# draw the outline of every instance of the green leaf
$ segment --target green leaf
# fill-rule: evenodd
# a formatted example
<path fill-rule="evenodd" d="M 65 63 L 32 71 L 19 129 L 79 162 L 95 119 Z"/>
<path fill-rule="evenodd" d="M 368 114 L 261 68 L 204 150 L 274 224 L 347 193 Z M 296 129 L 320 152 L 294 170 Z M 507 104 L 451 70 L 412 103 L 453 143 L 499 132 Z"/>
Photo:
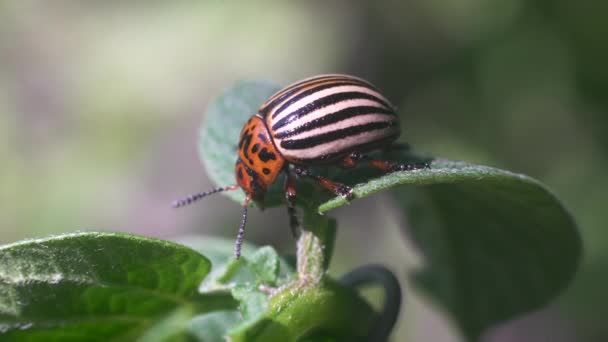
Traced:
<path fill-rule="evenodd" d="M 271 247 L 267 246 L 259 249 L 251 258 L 251 268 L 258 284 L 273 285 L 276 283 L 279 271 L 279 258 L 277 252 Z"/>
<path fill-rule="evenodd" d="M 224 269 L 224 273 L 218 278 L 218 283 L 226 285 L 230 287 L 233 298 L 239 302 L 239 310 L 242 315 L 242 319 L 239 324 L 232 327 L 230 331 L 242 329 L 245 329 L 264 317 L 269 305 L 270 295 L 261 290 L 261 285 L 269 289 L 278 282 L 280 264 L 278 255 L 273 248 L 267 246 L 257 250 L 250 258 L 242 257 L 238 260 L 233 259 Z M 283 278 L 283 282 L 294 281 L 296 277 L 290 269 L 290 276 L 287 278 Z"/>
<path fill-rule="evenodd" d="M 228 331 L 235 326 L 242 322 L 242 317 L 241 313 L 235 310 L 220 310 L 200 315 L 192 319 L 189 330 L 190 333 L 200 341 L 207 342 L 224 341 Z"/>
<path fill-rule="evenodd" d="M 325 261 L 329 260 L 335 232 L 335 221 L 319 215 L 315 211 L 306 210 L 305 225 L 313 225 L 315 229 L 303 230 L 298 240 L 298 273 L 279 283 L 280 287 L 272 288 L 265 285 L 276 282 L 279 262 L 275 251 L 269 247 L 262 248 L 252 255 L 251 260 L 242 260 L 236 261 L 226 268 L 226 274 L 219 280 L 233 285 L 231 294 L 240 303 L 239 308 L 243 317 L 243 321 L 228 331 L 231 341 L 294 341 L 309 337 L 310 341 L 321 340 L 321 336 L 331 336 L 340 340 L 355 341 L 365 337 L 370 331 L 372 322 L 375 322 L 375 314 L 370 306 L 352 289 L 336 283 L 325 277 Z M 243 268 L 249 268 L 249 272 L 244 271 Z"/>
<path fill-rule="evenodd" d="M 268 308 L 269 294 L 260 291 L 260 285 L 268 287 L 275 285 L 284 285 L 293 281 L 297 278 L 293 269 L 288 263 L 281 259 L 273 248 L 268 246 L 259 248 L 247 243 L 243 245 L 243 256 L 238 260 L 234 259 L 233 249 L 235 244 L 233 240 L 208 237 L 187 237 L 180 240 L 197 250 L 204 251 L 209 251 L 214 260 L 213 270 L 199 288 L 202 293 L 227 293 L 232 295 L 239 304 L 239 311 L 223 311 L 203 314 L 194 318 L 189 330 L 202 341 L 222 341 L 229 331 L 246 329 L 260 319 L 263 319 Z"/>
<path fill-rule="evenodd" d="M 154 328 L 155 335 L 171 336 L 177 340 L 188 339 L 181 330 L 185 327 L 177 322 L 202 312 L 224 308 L 234 308 L 234 300 L 225 296 L 200 295 L 197 290 L 200 283 L 209 272 L 210 264 L 205 257 L 188 248 L 169 242 L 125 234 L 87 232 L 27 241 L 0 247 L 0 338 L 4 340 L 26 338 L 30 341 L 67 340 L 134 340 Z"/>
<path fill-rule="evenodd" d="M 369 332 L 376 318 L 372 308 L 357 294 L 351 289 L 325 278 L 321 283 L 310 286 L 304 282 L 295 282 L 283 288 L 272 297 L 263 315 L 245 325 L 240 326 L 230 332 L 230 340 L 234 342 L 243 341 L 294 341 L 324 334 L 331 336 L 341 336 L 343 341 L 358 341 L 363 339 Z"/>
<path fill-rule="evenodd" d="M 256 321 L 262 317 L 268 308 L 269 296 L 259 290 L 258 286 L 251 284 L 238 284 L 232 288 L 232 294 L 234 298 L 240 302 L 239 309 L 241 311 L 243 318 L 243 325 L 248 325 L 252 322 Z"/>
<path fill-rule="evenodd" d="M 581 253 L 581 241 L 573 219 L 557 198 L 536 180 L 523 175 L 488 167 L 439 159 L 434 159 L 429 170 L 396 173 L 373 179 L 354 188 L 357 199 L 384 190 L 395 189 L 393 193 L 406 212 L 410 224 L 407 232 L 426 258 L 424 268 L 413 275 L 414 281 L 451 314 L 468 337 L 474 339 L 490 326 L 541 307 L 557 296 L 569 283 L 576 271 Z M 344 199 L 337 197 L 318 206 L 321 213 L 347 203 Z"/>
<path fill-rule="evenodd" d="M 202 293 L 212 293 L 216 291 L 229 292 L 231 286 L 239 284 L 250 284 L 271 286 L 284 284 L 295 277 L 293 267 L 280 257 L 272 247 L 266 246 L 255 250 L 255 246 L 245 243 L 242 250 L 247 251 L 239 260 L 234 258 L 233 249 L 234 241 L 219 238 L 205 237 L 188 237 L 189 245 L 198 250 L 208 250 L 212 251 L 211 255 L 215 258 L 212 271 L 202 283 L 199 289 Z M 214 243 L 213 247 L 207 246 Z"/>
<path fill-rule="evenodd" d="M 279 272 L 279 258 L 277 252 L 271 247 L 267 246 L 259 249 L 250 257 L 242 257 L 239 259 L 232 259 L 223 270 L 223 274 L 218 277 L 219 284 L 234 284 L 275 285 Z"/>

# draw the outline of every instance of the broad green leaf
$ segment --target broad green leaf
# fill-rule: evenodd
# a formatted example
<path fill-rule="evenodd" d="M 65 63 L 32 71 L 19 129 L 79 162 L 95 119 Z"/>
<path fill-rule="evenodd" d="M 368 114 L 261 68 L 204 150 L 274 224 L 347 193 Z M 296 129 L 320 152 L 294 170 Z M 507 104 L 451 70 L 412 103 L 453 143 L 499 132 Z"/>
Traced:
<path fill-rule="evenodd" d="M 190 306 L 185 306 L 176 310 L 165 318 L 157 322 L 136 339 L 140 342 L 164 342 L 168 341 L 177 342 L 183 341 L 184 342 L 196 341 L 195 335 L 191 334 L 190 325 L 191 318 L 195 315 L 194 308 Z"/>
<path fill-rule="evenodd" d="M 408 233 L 426 258 L 425 267 L 413 275 L 413 280 L 454 317 L 467 337 L 476 338 L 488 327 L 541 307 L 557 296 L 568 284 L 575 274 L 581 253 L 581 241 L 574 221 L 558 199 L 539 182 L 527 176 L 489 167 L 436 159 L 428 170 L 396 173 L 373 179 L 355 187 L 356 198 L 368 196 L 379 191 L 394 189 L 393 193 L 407 214 L 409 225 Z M 319 206 L 321 213 L 347 203 L 343 198 L 335 198 Z"/>
<path fill-rule="evenodd" d="M 26 339 L 30 341 L 68 340 L 135 340 L 153 328 L 157 335 L 172 336 L 182 341 L 185 337 L 181 321 L 197 313 L 225 308 L 234 308 L 234 301 L 226 296 L 201 295 L 198 291 L 198 286 L 210 270 L 210 263 L 205 257 L 190 249 L 170 242 L 119 233 L 100 233 L 89 232 L 63 235 L 44 239 L 31 240 L 0 247 L 0 340 Z"/>

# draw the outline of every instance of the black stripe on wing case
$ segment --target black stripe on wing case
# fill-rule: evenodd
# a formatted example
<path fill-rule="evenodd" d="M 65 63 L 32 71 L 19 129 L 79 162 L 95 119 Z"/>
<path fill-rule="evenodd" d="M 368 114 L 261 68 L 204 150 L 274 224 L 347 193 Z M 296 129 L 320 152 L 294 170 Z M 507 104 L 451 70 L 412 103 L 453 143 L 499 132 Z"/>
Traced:
<path fill-rule="evenodd" d="M 296 140 L 284 140 L 280 142 L 281 147 L 287 150 L 302 149 L 311 148 L 323 144 L 365 132 L 387 128 L 396 125 L 396 122 L 386 121 L 375 122 L 362 125 L 354 126 L 321 134 L 314 136 Z"/>
<path fill-rule="evenodd" d="M 323 155 L 316 157 L 310 158 L 296 159 L 302 163 L 324 163 L 331 162 L 334 160 L 342 158 L 347 154 L 353 151 L 365 152 L 371 150 L 375 149 L 379 147 L 387 144 L 393 141 L 398 138 L 400 132 L 394 132 L 396 133 L 386 136 L 381 139 L 375 140 L 352 146 L 347 149 L 333 153 Z"/>
<path fill-rule="evenodd" d="M 295 120 L 297 120 L 306 115 L 318 109 L 344 101 L 348 100 L 363 99 L 374 101 L 388 109 L 392 108 L 386 101 L 376 96 L 362 92 L 341 92 L 333 94 L 320 98 L 306 106 L 302 107 L 282 118 L 272 126 L 271 130 L 275 131 Z"/>
<path fill-rule="evenodd" d="M 272 118 L 275 118 L 279 115 L 288 107 L 294 103 L 302 99 L 319 91 L 335 87 L 348 85 L 357 86 L 364 86 L 359 83 L 354 81 L 347 80 L 345 81 L 338 81 L 327 83 L 321 83 L 320 85 L 316 85 L 311 88 L 296 94 L 280 105 L 280 107 L 273 113 Z"/>
<path fill-rule="evenodd" d="M 279 139 L 286 138 L 305 132 L 332 124 L 354 117 L 371 114 L 385 114 L 389 115 L 394 113 L 393 111 L 384 108 L 371 106 L 356 106 L 343 109 L 326 115 L 313 120 L 308 121 L 297 127 L 291 130 L 280 132 L 275 135 L 275 138 Z"/>
<path fill-rule="evenodd" d="M 264 118 L 268 113 L 268 112 L 285 99 L 304 88 L 308 87 L 312 84 L 319 82 L 326 82 L 336 77 L 331 75 L 327 75 L 325 76 L 321 76 L 299 82 L 298 82 L 279 91 L 270 97 L 260 108 L 259 112 Z"/>

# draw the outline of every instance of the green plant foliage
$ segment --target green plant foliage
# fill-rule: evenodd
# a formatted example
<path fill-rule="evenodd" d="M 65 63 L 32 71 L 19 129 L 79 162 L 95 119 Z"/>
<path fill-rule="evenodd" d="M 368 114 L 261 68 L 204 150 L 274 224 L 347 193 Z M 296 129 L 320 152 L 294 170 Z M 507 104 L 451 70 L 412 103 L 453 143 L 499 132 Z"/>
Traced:
<path fill-rule="evenodd" d="M 231 242 L 216 239 L 215 255 L 218 260 L 227 260 L 210 274 L 211 266 L 207 258 L 193 250 L 173 243 L 125 234 L 87 232 L 27 241 L 0 247 L 0 340 L 47 341 L 51 340 L 72 341 L 92 340 L 139 341 L 219 341 L 230 335 L 233 341 L 266 341 L 269 336 L 287 341 L 307 336 L 312 330 L 350 339 L 364 337 L 375 317 L 372 308 L 352 290 L 327 279 L 322 282 L 301 281 L 290 266 L 270 247 L 263 247 L 254 251 L 252 246 L 246 246 L 246 250 L 252 252 L 238 260 L 233 259 Z M 354 321 L 358 329 L 349 329 Z"/>
<path fill-rule="evenodd" d="M 189 331 L 200 341 L 206 342 L 221 341 L 225 340 L 228 331 L 233 327 L 239 324 L 242 320 L 241 313 L 236 310 L 221 310 L 200 315 L 191 320 Z"/>
<path fill-rule="evenodd" d="M 290 265 L 270 247 L 257 248 L 245 243 L 240 261 L 233 258 L 233 241 L 208 238 L 183 239 L 195 250 L 169 242 L 117 233 L 79 233 L 23 242 L 0 247 L 0 339 L 33 341 L 69 340 L 216 341 L 229 337 L 231 341 L 362 341 L 372 330 L 379 315 L 353 290 L 324 275 L 332 253 L 336 222 L 323 213 L 349 203 L 307 182 L 297 182 L 298 205 L 304 211 L 303 232 L 298 241 L 297 265 Z M 581 252 L 581 244 L 575 224 L 560 202 L 539 182 L 526 176 L 488 167 L 421 156 L 404 149 L 379 152 L 383 157 L 404 162 L 427 161 L 430 169 L 382 175 L 366 166 L 346 172 L 326 169 L 312 170 L 347 184 L 355 184 L 355 200 L 383 191 L 391 191 L 396 201 L 397 215 L 406 214 L 409 222 L 407 233 L 416 243 L 425 259 L 424 267 L 413 273 L 411 280 L 457 321 L 467 339 L 476 339 L 488 327 L 538 308 L 552 300 L 569 282 L 575 272 Z M 237 139 L 243 124 L 279 86 L 262 82 L 240 82 L 213 101 L 201 133 L 199 151 L 211 178 L 220 185 L 233 184 Z M 282 205 L 283 197 L 279 180 L 270 190 L 265 206 Z M 240 203 L 245 199 L 241 191 L 226 194 Z"/>
<path fill-rule="evenodd" d="M 183 336 L 183 325 L 175 323 L 198 313 L 234 307 L 233 299 L 225 296 L 202 296 L 197 290 L 199 285 L 210 269 L 210 262 L 198 253 L 182 246 L 169 242 L 116 233 L 76 233 L 43 239 L 27 241 L 5 246 L 0 249 L 0 330 L 3 340 L 26 339 L 30 341 L 69 340 L 132 340 L 143 335 L 152 328 L 158 336 Z"/>
<path fill-rule="evenodd" d="M 373 311 L 369 305 L 351 289 L 346 288 L 332 281 L 326 279 L 318 284 L 308 284 L 297 282 L 283 289 L 273 296 L 264 315 L 255 321 L 241 328 L 232 330 L 230 334 L 231 341 L 295 341 L 312 333 L 324 332 L 336 337 L 343 341 L 355 341 L 362 340 L 370 330 L 375 318 Z"/>
<path fill-rule="evenodd" d="M 200 292 L 209 295 L 218 294 L 231 295 L 239 304 L 235 310 L 226 310 L 202 314 L 193 319 L 188 330 L 201 341 L 220 341 L 232 331 L 246 331 L 258 321 L 263 319 L 268 307 L 268 303 L 270 299 L 269 293 L 261 291 L 262 286 L 268 287 L 284 285 L 296 278 L 294 271 L 285 261 L 281 259 L 272 247 L 265 247 L 257 248 L 249 244 L 243 244 L 243 256 L 238 260 L 234 259 L 233 249 L 234 241 L 215 238 L 186 238 L 190 246 L 200 251 L 211 250 L 215 258 L 213 270 L 201 285 Z"/>
<path fill-rule="evenodd" d="M 329 280 L 322 281 L 318 275 L 330 253 L 330 249 L 322 251 L 317 248 L 321 240 L 317 240 L 309 233 L 303 233 L 310 237 L 301 241 L 303 251 L 300 260 L 306 260 L 301 267 L 300 274 L 295 274 L 293 269 L 284 261 L 279 258 L 275 250 L 270 247 L 262 247 L 236 261 L 233 257 L 233 241 L 217 241 L 216 247 L 223 246 L 226 263 L 218 265 L 203 283 L 200 291 L 205 294 L 229 293 L 239 304 L 239 314 L 235 316 L 235 311 L 226 311 L 203 314 L 193 319 L 190 329 L 194 335 L 203 338 L 230 336 L 232 341 L 290 341 L 307 336 L 310 332 L 322 331 L 345 340 L 356 340 L 364 337 L 374 321 L 375 315 L 371 307 L 352 290 Z M 318 222 L 329 221 L 320 225 L 319 234 L 324 237 L 323 242 L 331 244 L 333 222 L 319 217 Z M 207 242 L 197 242 L 189 239 L 191 245 L 204 248 Z M 325 237 L 320 230 L 328 230 L 329 237 Z M 354 324 L 358 329 L 350 328 Z M 315 336 L 311 341 L 318 340 Z"/>
<path fill-rule="evenodd" d="M 357 187 L 356 193 L 362 196 L 401 184 L 412 184 L 425 186 L 399 188 L 392 192 L 406 214 L 410 225 L 406 233 L 413 238 L 426 258 L 425 268 L 414 274 L 414 282 L 421 287 L 454 317 L 467 336 L 475 338 L 489 326 L 541 307 L 559 294 L 575 275 L 581 252 L 581 242 L 573 219 L 558 200 L 539 182 L 526 176 L 488 167 L 438 159 L 432 162 L 431 169 L 411 174 L 395 174 L 386 176 Z M 335 199 L 320 206 L 326 209 L 339 203 L 342 199 Z"/>
<path fill-rule="evenodd" d="M 569 284 L 577 269 L 581 252 L 581 241 L 572 218 L 557 199 L 540 183 L 526 176 L 486 167 L 441 160 L 433 163 L 439 169 L 432 185 L 394 191 L 395 196 L 406 213 L 410 223 L 409 234 L 421 249 L 427 260 L 424 268 L 413 275 L 416 284 L 423 288 L 454 317 L 467 336 L 476 337 L 488 327 L 526 312 L 540 308 L 554 298 Z"/>
<path fill-rule="evenodd" d="M 430 163 L 430 169 L 381 175 L 365 167 L 355 171 L 315 170 L 347 184 L 355 184 L 355 200 L 381 191 L 392 190 L 410 222 L 409 236 L 414 239 L 427 260 L 425 268 L 413 275 L 414 281 L 458 322 L 464 334 L 470 338 L 476 338 L 488 327 L 526 312 L 537 309 L 551 300 L 569 283 L 576 270 L 581 252 L 581 244 L 575 223 L 560 202 L 539 182 L 529 177 L 494 168 L 417 155 L 404 149 L 383 153 L 385 157 L 403 162 L 424 160 Z M 210 106 L 206 122 L 201 129 L 200 151 L 202 160 L 212 179 L 220 185 L 234 184 L 233 166 L 236 156 L 236 144 L 241 126 L 278 87 L 267 83 L 253 82 L 240 82 L 217 98 Z M 323 213 L 348 203 L 346 199 L 333 196 L 304 182 L 298 182 L 298 203 L 309 213 L 311 209 Z M 271 187 L 266 207 L 282 204 L 280 186 Z M 228 195 L 240 202 L 245 198 L 241 192 Z"/>

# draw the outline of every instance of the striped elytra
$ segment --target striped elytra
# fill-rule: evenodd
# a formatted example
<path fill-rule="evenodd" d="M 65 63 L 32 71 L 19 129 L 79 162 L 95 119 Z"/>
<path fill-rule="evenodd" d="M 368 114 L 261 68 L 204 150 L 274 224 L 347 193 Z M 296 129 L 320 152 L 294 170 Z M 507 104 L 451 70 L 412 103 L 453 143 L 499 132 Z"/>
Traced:
<path fill-rule="evenodd" d="M 278 152 L 290 163 L 321 164 L 332 162 L 354 151 L 363 152 L 390 143 L 400 135 L 399 119 L 389 101 L 373 86 L 360 78 L 344 75 L 323 75 L 304 80 L 289 86 L 273 95 L 260 107 L 259 114 L 264 118 Z"/>
<path fill-rule="evenodd" d="M 235 167 L 236 184 L 196 194 L 174 202 L 175 207 L 183 206 L 211 194 L 241 188 L 246 194 L 241 223 L 235 245 L 235 255 L 239 259 L 246 221 L 248 204 L 252 199 L 262 206 L 267 188 L 274 183 L 281 172 L 286 174 L 284 188 L 291 229 L 294 235 L 298 228 L 298 221 L 295 215 L 296 190 L 294 177 L 310 179 L 335 194 L 351 200 L 354 196 L 351 187 L 311 173 L 308 167 L 318 165 L 333 165 L 345 168 L 355 167 L 361 160 L 385 172 L 410 171 L 428 167 L 425 163 L 401 164 L 368 157 L 364 152 L 389 146 L 400 134 L 399 119 L 392 105 L 373 85 L 362 79 L 348 75 L 330 74 L 308 78 L 288 86 L 269 97 L 260 108 L 244 125 L 238 141 L 238 155 Z"/>

